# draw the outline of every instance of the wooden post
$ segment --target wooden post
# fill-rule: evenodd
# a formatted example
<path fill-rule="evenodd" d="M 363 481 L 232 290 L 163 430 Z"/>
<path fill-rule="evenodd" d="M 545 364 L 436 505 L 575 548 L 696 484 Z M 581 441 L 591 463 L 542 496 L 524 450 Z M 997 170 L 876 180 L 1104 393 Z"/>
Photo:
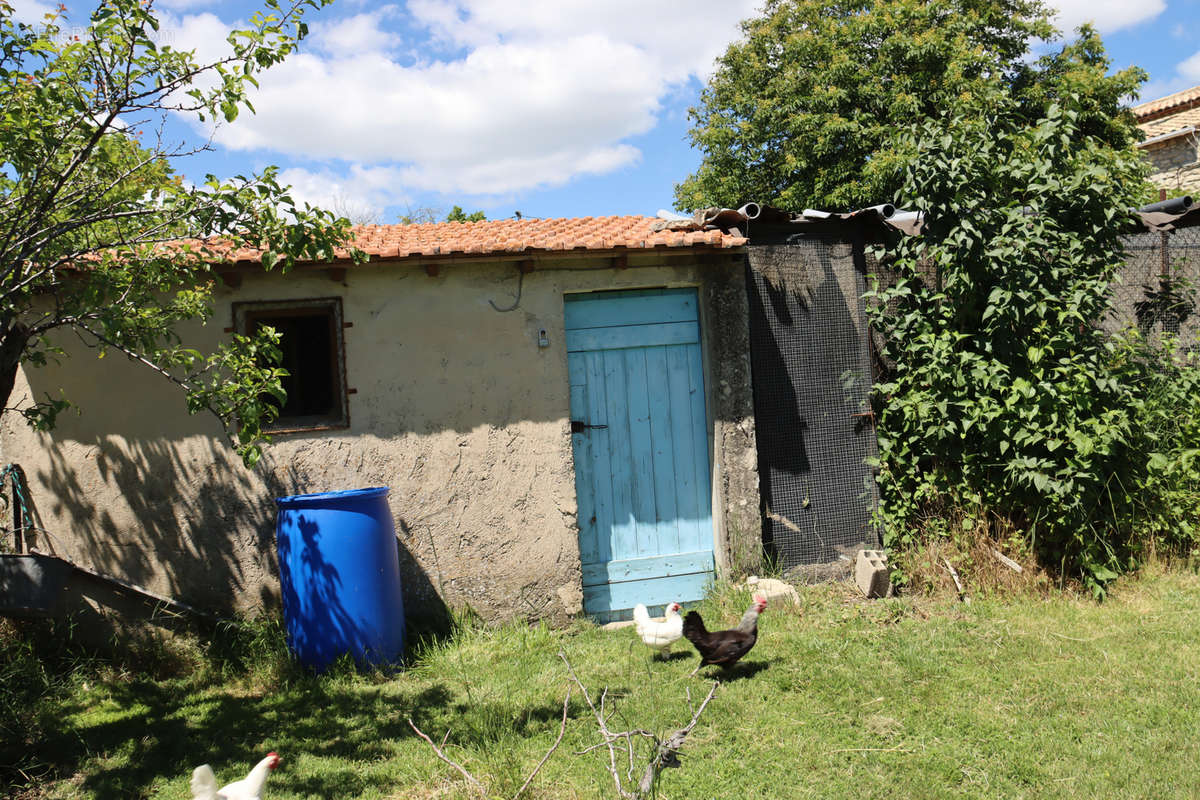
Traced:
<path fill-rule="evenodd" d="M 1166 282 L 1170 277 L 1169 244 L 1170 232 L 1165 230 L 1160 232 L 1160 273 L 1159 277 L 1161 290 Z M 1166 199 L 1166 188 L 1159 188 L 1159 200 L 1162 201 Z"/>

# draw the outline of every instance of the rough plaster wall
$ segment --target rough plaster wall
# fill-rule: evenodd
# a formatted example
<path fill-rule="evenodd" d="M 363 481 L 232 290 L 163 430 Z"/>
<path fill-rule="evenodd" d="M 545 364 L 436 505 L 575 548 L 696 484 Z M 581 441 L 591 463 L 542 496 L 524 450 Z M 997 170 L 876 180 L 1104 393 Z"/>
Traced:
<path fill-rule="evenodd" d="M 344 285 L 332 282 L 321 272 L 246 276 L 238 290 L 220 289 L 217 316 L 208 327 L 192 326 L 183 335 L 200 346 L 217 340 L 231 320 L 231 302 L 341 296 L 344 306 L 347 385 L 351 388 L 349 430 L 278 435 L 255 471 L 246 471 L 230 451 L 215 420 L 185 415 L 182 399 L 171 387 L 118 356 L 99 359 L 79 348 L 63 365 L 23 373 L 13 398 L 64 393 L 80 407 L 80 415 L 65 415 L 53 435 L 33 433 L 9 414 L 0 433 L 0 448 L 25 466 L 43 523 L 44 546 L 93 568 L 221 612 L 278 604 L 274 496 L 386 485 L 401 548 L 406 610 L 417 624 L 440 625 L 448 605 L 469 605 L 486 619 L 521 617 L 561 619 L 580 611 L 581 598 L 562 310 L 562 292 L 667 285 L 696 285 L 720 273 L 719 288 L 707 293 L 706 324 L 732 337 L 746 324 L 740 267 L 651 267 L 616 271 L 578 263 L 583 268 L 538 270 L 524 277 L 520 307 L 498 314 L 488 301 L 507 308 L 515 296 L 518 275 L 513 264 L 452 265 L 433 278 L 408 265 L 352 269 Z M 730 342 L 710 350 L 710 372 L 730 388 L 715 405 L 716 467 L 722 477 L 714 508 L 725 530 L 742 531 L 745 505 L 757 511 L 757 480 L 744 452 L 753 452 L 753 430 L 745 428 L 750 390 L 744 350 Z M 754 492 L 727 515 L 726 493 Z M 538 348 L 540 330 L 546 330 L 551 346 Z"/>
<path fill-rule="evenodd" d="M 709 392 L 714 399 L 714 448 L 719 457 L 714 469 L 715 509 L 724 508 L 724 514 L 716 516 L 721 527 L 718 546 L 718 565 L 733 576 L 759 571 L 762 563 L 762 550 L 758 471 L 749 347 L 749 326 L 744 264 L 711 276 L 705 292 L 705 303 L 709 311 L 709 360 L 713 385 Z"/>

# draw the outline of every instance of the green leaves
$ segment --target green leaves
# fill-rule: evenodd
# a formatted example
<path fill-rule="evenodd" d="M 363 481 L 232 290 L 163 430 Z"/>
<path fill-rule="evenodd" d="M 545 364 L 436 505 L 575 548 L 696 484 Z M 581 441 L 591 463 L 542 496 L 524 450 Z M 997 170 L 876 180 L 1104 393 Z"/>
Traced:
<path fill-rule="evenodd" d="M 1024 86 L 1034 72 L 1028 64 L 1031 43 L 1051 38 L 1053 31 L 1042 3 L 1028 0 L 768 0 L 760 16 L 742 24 L 744 36 L 723 54 L 698 106 L 690 110 L 692 144 L 705 155 L 698 171 L 676 186 L 676 205 L 683 210 L 715 205 L 737 207 L 750 199 L 797 211 L 806 207 L 845 210 L 893 199 L 914 156 L 915 141 L 904 135 L 921 121 L 986 93 L 988 81 L 999 80 L 1011 87 Z M 950 162 L 940 165 L 957 174 L 972 161 Z"/>
<path fill-rule="evenodd" d="M 1137 527 L 1134 496 L 1112 488 L 1139 485 L 1158 493 L 1145 479 L 1150 464 L 1183 464 L 1183 458 L 1139 456 L 1145 382 L 1132 366 L 1152 363 L 1134 358 L 1096 324 L 1105 312 L 1115 269 L 1123 260 L 1121 219 L 1144 196 L 1143 166 L 1131 146 L 1135 138 L 1112 93 L 1128 86 L 1129 75 L 1106 76 L 1103 52 L 1085 31 L 1088 48 L 1069 47 L 1040 61 L 1038 71 L 1015 66 L 1011 78 L 979 79 L 971 93 L 899 134 L 914 157 L 906 164 L 897 202 L 928 214 L 925 234 L 899 242 L 887 255 L 902 280 L 870 298 L 874 324 L 886 333 L 885 359 L 898 365 L 892 378 L 878 388 L 883 517 L 891 544 L 903 543 L 924 519 L 954 505 L 1002 517 L 1029 531 L 1046 562 L 1076 570 L 1096 592 L 1131 563 L 1130 533 Z M 1075 94 L 1047 90 L 1069 75 Z"/>
<path fill-rule="evenodd" d="M 35 367 L 57 354 L 48 333 L 71 328 L 101 355 L 114 349 L 178 385 L 187 394 L 189 411 L 211 411 L 223 421 L 248 465 L 257 458 L 263 425 L 274 411 L 263 399 L 281 391 L 269 341 L 235 341 L 211 354 L 184 348 L 174 330 L 182 322 L 210 317 L 213 277 L 208 267 L 244 247 L 262 250 L 264 268 L 289 268 L 298 260 L 330 260 L 349 237 L 349 224 L 327 212 L 294 203 L 272 167 L 259 174 L 189 186 L 174 170 L 195 149 L 165 145 L 153 132 L 159 123 L 179 111 L 234 120 L 251 106 L 248 98 L 259 71 L 282 61 L 304 34 L 303 12 L 324 6 L 329 0 L 295 0 L 284 10 L 274 0 L 229 38 L 230 52 L 208 64 L 158 41 L 159 23 L 151 5 L 137 0 L 98 0 L 85 32 L 65 28 L 61 14 L 49 15 L 44 25 L 29 28 L 0 13 L 0 407 L 6 407 L 19 364 Z M 47 430 L 68 401 L 47 399 L 22 410 L 30 424 Z"/>

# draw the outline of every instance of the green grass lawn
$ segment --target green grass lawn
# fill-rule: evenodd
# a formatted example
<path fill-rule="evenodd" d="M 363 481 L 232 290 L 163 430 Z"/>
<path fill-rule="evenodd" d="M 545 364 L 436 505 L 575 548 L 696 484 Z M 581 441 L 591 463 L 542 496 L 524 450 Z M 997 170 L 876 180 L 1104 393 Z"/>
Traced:
<path fill-rule="evenodd" d="M 1157 572 L 1121 583 L 1103 605 L 1073 598 L 976 600 L 970 604 L 859 600 L 844 586 L 807 587 L 799 608 L 773 606 L 761 617 L 759 642 L 737 671 L 726 677 L 683 748 L 681 768 L 665 770 L 656 788 L 658 798 L 843 797 L 1200 797 L 1200 578 L 1189 572 Z M 46 776 L 15 796 L 34 798 L 188 798 L 191 768 L 209 761 L 222 782 L 235 779 L 271 749 L 286 759 L 267 785 L 269 798 L 415 798 L 472 796 L 465 781 L 408 728 L 409 717 L 498 797 L 512 797 L 557 737 L 567 680 L 561 650 L 596 701 L 606 687 L 611 730 L 645 729 L 661 735 L 685 724 L 710 687 L 713 667 L 687 678 L 698 659 L 685 641 L 668 661 L 653 661 L 630 629 L 607 631 L 584 623 L 565 631 L 523 626 L 467 630 L 418 654 L 409 668 L 393 676 L 341 673 L 319 679 L 261 670 L 248 677 L 218 678 L 211 670 L 157 683 L 109 671 L 68 681 L 46 700 L 53 722 L 25 750 Z M 592 713 L 576 691 L 570 702 L 564 739 L 525 797 L 615 797 L 606 748 L 579 753 L 601 741 Z M 711 627 L 735 623 L 749 596 L 727 589 L 700 607 Z M 648 747 L 641 744 L 634 775 L 640 775 Z"/>

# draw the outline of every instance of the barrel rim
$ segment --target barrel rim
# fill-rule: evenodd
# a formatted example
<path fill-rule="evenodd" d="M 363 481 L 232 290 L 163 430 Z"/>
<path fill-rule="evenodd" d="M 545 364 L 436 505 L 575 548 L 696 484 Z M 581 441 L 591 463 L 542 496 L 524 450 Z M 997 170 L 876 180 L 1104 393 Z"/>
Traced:
<path fill-rule="evenodd" d="M 364 498 L 388 495 L 389 486 L 357 489 L 332 491 L 326 492 L 277 497 L 275 501 L 280 508 L 294 506 L 316 504 L 331 501 L 359 498 Z"/>

